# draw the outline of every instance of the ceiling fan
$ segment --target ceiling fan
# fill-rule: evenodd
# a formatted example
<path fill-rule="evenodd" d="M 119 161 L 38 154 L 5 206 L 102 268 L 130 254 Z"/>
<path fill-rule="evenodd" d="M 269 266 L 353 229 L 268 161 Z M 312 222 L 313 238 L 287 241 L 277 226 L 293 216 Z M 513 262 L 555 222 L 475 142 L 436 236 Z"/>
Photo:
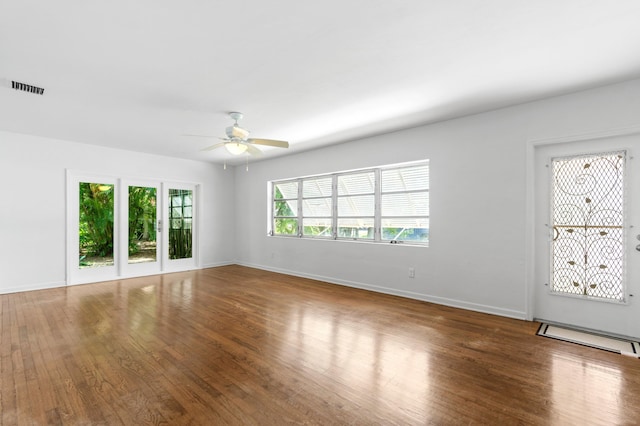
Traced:
<path fill-rule="evenodd" d="M 250 155 L 254 156 L 258 156 L 262 155 L 262 151 L 254 145 L 272 146 L 282 148 L 289 148 L 289 143 L 285 141 L 268 139 L 249 138 L 249 131 L 239 126 L 238 121 L 243 118 L 243 114 L 239 112 L 230 112 L 229 115 L 234 121 L 233 125 L 226 128 L 226 137 L 220 138 L 223 142 L 218 143 L 203 149 L 203 151 L 209 151 L 224 146 L 228 152 L 234 155 L 239 155 L 246 152 Z M 211 137 L 202 135 L 188 135 L 188 136 Z"/>

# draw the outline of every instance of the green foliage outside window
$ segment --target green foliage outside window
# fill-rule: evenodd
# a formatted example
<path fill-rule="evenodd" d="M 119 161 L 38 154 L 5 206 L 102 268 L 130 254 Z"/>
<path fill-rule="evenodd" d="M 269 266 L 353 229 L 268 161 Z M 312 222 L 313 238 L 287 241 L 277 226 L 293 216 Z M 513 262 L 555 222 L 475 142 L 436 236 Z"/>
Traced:
<path fill-rule="evenodd" d="M 429 233 L 427 228 L 395 228 L 384 227 L 382 230 L 382 239 L 385 240 L 411 241 L 420 242 L 424 242 L 428 241 Z"/>
<path fill-rule="evenodd" d="M 303 234 L 306 236 L 315 236 L 332 237 L 332 226 L 323 226 L 315 225 L 313 226 L 303 226 Z"/>
<path fill-rule="evenodd" d="M 79 240 L 80 256 L 86 256 L 112 257 L 114 240 L 114 185 L 84 182 L 79 182 Z M 156 188 L 129 187 L 129 255 L 135 254 L 138 250 L 138 241 L 156 241 L 155 223 L 156 219 Z"/>
<path fill-rule="evenodd" d="M 130 255 L 137 253 L 139 250 L 139 243 L 145 241 L 156 241 L 156 230 L 155 226 L 156 218 L 156 188 L 131 186 L 129 189 L 129 245 L 128 250 Z"/>
<path fill-rule="evenodd" d="M 291 207 L 287 201 L 281 200 L 284 198 L 279 188 L 276 185 L 275 189 L 274 218 L 274 229 L 276 235 L 296 235 L 298 230 L 298 224 L 297 213 L 292 211 Z"/>
<path fill-rule="evenodd" d="M 83 182 L 79 183 L 79 231 L 80 253 L 82 255 L 99 256 L 103 257 L 108 256 L 113 256 L 114 205 L 114 196 L 113 185 Z"/>

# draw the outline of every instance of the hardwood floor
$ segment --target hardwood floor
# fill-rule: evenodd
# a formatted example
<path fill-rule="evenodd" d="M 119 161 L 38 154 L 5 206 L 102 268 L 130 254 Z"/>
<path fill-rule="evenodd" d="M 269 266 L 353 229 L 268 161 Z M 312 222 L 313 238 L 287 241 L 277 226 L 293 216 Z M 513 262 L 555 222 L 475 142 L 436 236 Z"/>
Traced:
<path fill-rule="evenodd" d="M 456 309 L 237 266 L 38 291 L 1 295 L 0 352 L 0 420 L 2 425 L 87 424 L 153 424 L 182 425 L 260 424 L 265 425 L 302 424 L 332 425 L 457 424 L 638 424 L 640 420 L 640 360 L 536 336 L 537 324 Z"/>

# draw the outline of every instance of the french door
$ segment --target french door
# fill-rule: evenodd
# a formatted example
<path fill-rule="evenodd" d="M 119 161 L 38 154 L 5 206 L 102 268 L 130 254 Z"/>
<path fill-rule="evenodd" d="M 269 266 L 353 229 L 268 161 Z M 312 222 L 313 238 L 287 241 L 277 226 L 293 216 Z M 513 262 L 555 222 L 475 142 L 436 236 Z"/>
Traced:
<path fill-rule="evenodd" d="M 121 180 L 120 207 L 121 217 L 126 219 L 121 222 L 119 237 L 120 244 L 121 276 L 137 276 L 155 274 L 161 272 L 161 265 L 163 249 L 162 241 L 158 241 L 158 222 L 162 216 L 161 204 L 161 183 L 150 181 L 137 181 Z"/>
<path fill-rule="evenodd" d="M 82 283 L 100 281 L 111 279 L 119 275 L 118 257 L 120 241 L 117 237 L 119 222 L 117 213 L 120 205 L 120 186 L 117 179 L 109 176 L 86 176 L 68 173 L 67 180 L 67 283 Z"/>
<path fill-rule="evenodd" d="M 196 266 L 195 261 L 197 244 L 197 223 L 195 219 L 196 209 L 195 201 L 196 189 L 195 185 L 173 183 L 171 184 L 163 184 L 163 200 L 165 200 L 164 217 L 161 224 L 163 245 L 165 249 L 164 253 L 163 270 L 168 272 L 192 269 Z"/>
<path fill-rule="evenodd" d="M 67 220 L 67 280 L 69 284 L 76 284 L 155 274 L 164 272 L 194 269 L 197 264 L 197 249 L 196 184 L 162 182 L 153 180 L 134 180 L 69 172 L 67 178 L 68 209 Z"/>
<path fill-rule="evenodd" d="M 535 185 L 535 266 L 534 317 L 539 320 L 569 325 L 611 334 L 634 337 L 640 337 L 640 285 L 640 252 L 635 248 L 640 242 L 640 176 L 631 154 L 640 151 L 640 137 L 634 135 L 542 146 L 535 149 L 536 180 Z"/>

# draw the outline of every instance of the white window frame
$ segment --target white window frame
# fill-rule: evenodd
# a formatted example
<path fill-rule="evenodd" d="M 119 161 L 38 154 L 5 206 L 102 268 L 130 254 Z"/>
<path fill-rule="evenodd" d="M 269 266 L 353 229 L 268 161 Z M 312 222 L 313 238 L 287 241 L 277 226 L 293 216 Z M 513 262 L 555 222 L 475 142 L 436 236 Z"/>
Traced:
<path fill-rule="evenodd" d="M 335 203 L 336 201 L 334 195 L 336 191 L 336 181 L 332 176 L 323 175 L 319 176 L 309 177 L 300 179 L 299 184 L 299 194 L 300 192 L 299 207 L 300 214 L 299 221 L 299 225 L 301 237 L 310 238 L 333 239 L 335 235 L 336 226 L 335 221 L 335 214 L 336 208 Z M 331 194 L 328 196 L 311 196 L 305 197 L 304 192 L 305 183 L 308 182 L 327 178 L 331 179 Z M 304 204 L 306 200 L 324 200 L 329 198 L 331 201 L 331 210 L 329 216 L 309 215 L 304 215 Z M 329 219 L 331 232 L 329 234 L 321 235 L 308 235 L 304 233 L 304 219 Z"/>
<path fill-rule="evenodd" d="M 425 241 L 399 240 L 386 240 L 382 238 L 382 222 L 385 217 L 413 219 L 424 219 L 428 224 L 430 199 L 427 194 L 427 214 L 423 216 L 410 215 L 402 216 L 392 215 L 382 216 L 382 196 L 388 194 L 398 194 L 429 193 L 429 182 L 427 182 L 426 189 L 387 192 L 383 194 L 381 188 L 381 179 L 382 171 L 424 166 L 429 170 L 429 159 L 414 162 L 398 164 L 317 175 L 286 179 L 268 182 L 268 188 L 269 206 L 268 235 L 272 236 L 293 238 L 292 237 L 311 239 L 327 239 L 376 243 L 416 245 L 429 246 L 429 238 Z M 374 238 L 342 237 L 338 235 L 338 199 L 352 195 L 338 195 L 338 181 L 339 177 L 363 173 L 374 173 L 374 192 L 370 195 L 374 195 L 374 216 L 361 216 L 373 219 L 374 227 Z M 305 200 L 317 198 L 330 198 L 328 197 L 303 197 L 304 182 L 324 178 L 332 178 L 331 204 L 332 202 L 331 235 L 304 235 L 304 219 L 315 218 L 318 216 L 303 216 L 303 204 Z M 297 220 L 297 231 L 290 234 L 277 234 L 275 230 L 276 220 L 285 217 L 275 216 L 276 192 L 276 186 L 280 184 L 297 183 L 297 216 L 286 217 Z M 279 199 L 277 201 L 295 200 L 290 197 Z"/>
<path fill-rule="evenodd" d="M 334 239 L 342 240 L 363 241 L 379 241 L 380 232 L 379 221 L 380 200 L 379 193 L 379 169 L 366 169 L 333 174 L 335 186 L 334 196 L 336 204 L 335 216 L 336 220 Z M 373 238 L 365 237 L 342 237 L 338 235 L 338 219 L 348 219 L 350 218 L 357 219 L 373 219 Z M 372 192 L 339 195 L 338 181 L 340 177 L 347 177 L 353 175 L 359 175 L 362 174 L 373 174 L 374 179 Z M 373 215 L 345 216 L 340 216 L 338 209 L 339 199 L 355 197 L 369 197 L 373 196 Z"/>

